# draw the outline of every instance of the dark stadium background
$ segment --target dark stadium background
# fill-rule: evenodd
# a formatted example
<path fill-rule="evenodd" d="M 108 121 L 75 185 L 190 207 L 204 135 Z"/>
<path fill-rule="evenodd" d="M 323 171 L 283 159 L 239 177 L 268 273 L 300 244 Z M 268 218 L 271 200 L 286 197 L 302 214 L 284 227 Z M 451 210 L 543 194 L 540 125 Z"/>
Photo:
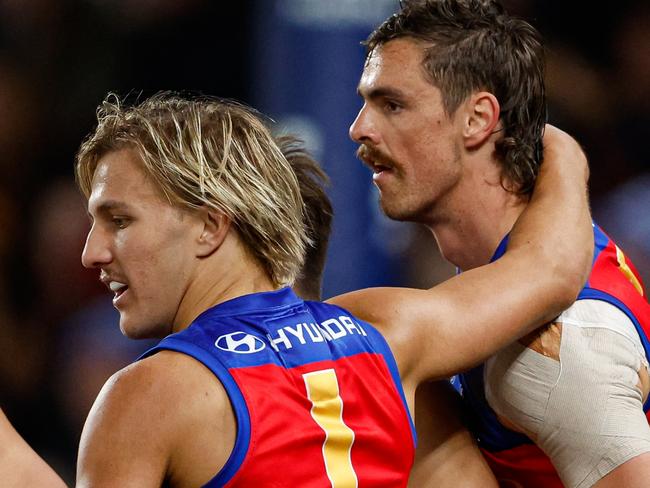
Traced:
<path fill-rule="evenodd" d="M 95 108 L 109 91 L 140 99 L 159 90 L 182 90 L 238 99 L 256 106 L 275 120 L 278 130 L 299 132 L 333 178 L 330 192 L 336 209 L 335 228 L 325 281 L 325 296 L 376 283 L 426 286 L 449 276 L 452 268 L 442 263 L 428 234 L 415 226 L 389 222 L 378 213 L 369 175 L 354 157 L 355 146 L 347 138 L 347 129 L 360 105 L 354 89 L 364 60 L 360 42 L 375 24 L 397 8 L 397 0 L 254 0 L 229 2 L 200 0 L 6 0 L 0 3 L 0 376 L 0 405 L 24 436 L 71 483 L 80 430 L 91 402 L 108 375 L 132 360 L 146 345 L 121 338 L 107 292 L 97 283 L 97 272 L 82 269 L 79 257 L 88 225 L 82 200 L 74 187 L 72 173 L 74 154 L 82 138 L 93 128 Z M 586 148 L 592 164 L 592 199 L 595 215 L 637 264 L 646 281 L 650 280 L 650 175 L 647 152 L 650 135 L 650 4 L 624 0 L 604 9 L 591 2 L 548 0 L 512 0 L 506 5 L 541 29 L 548 46 L 548 87 L 551 121 L 577 136 Z"/>

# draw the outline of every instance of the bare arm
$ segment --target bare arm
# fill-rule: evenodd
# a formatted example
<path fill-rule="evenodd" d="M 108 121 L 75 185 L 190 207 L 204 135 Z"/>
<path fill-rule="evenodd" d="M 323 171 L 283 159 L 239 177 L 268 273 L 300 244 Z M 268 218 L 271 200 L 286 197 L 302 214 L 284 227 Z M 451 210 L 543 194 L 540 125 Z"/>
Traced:
<path fill-rule="evenodd" d="M 497 482 L 471 435 L 462 424 L 460 417 L 460 402 L 455 391 L 447 381 L 424 383 L 417 389 L 415 399 L 415 421 L 418 439 L 414 465 L 409 480 L 409 486 L 416 488 L 440 487 L 469 488 L 497 488 Z"/>
<path fill-rule="evenodd" d="M 3 487 L 12 488 L 22 488 L 30 486 L 61 488 L 67 486 L 54 471 L 25 441 L 16 431 L 0 409 L 0 477 Z"/>
<path fill-rule="evenodd" d="M 549 126 L 545 140 L 545 158 L 530 202 L 512 231 L 507 252 L 497 261 L 461 274 L 429 290 L 415 290 L 392 288 L 362 290 L 334 298 L 333 302 L 348 309 L 360 318 L 376 325 L 387 339 L 397 358 L 403 380 L 413 380 L 415 385 L 425 379 L 443 378 L 479 363 L 504 346 L 554 318 L 575 300 L 589 273 L 593 251 L 593 234 L 587 199 L 586 182 L 588 173 L 585 156 L 577 143 L 565 133 Z"/>
<path fill-rule="evenodd" d="M 77 487 L 160 487 L 164 479 L 169 458 L 168 446 L 171 442 L 168 422 L 165 422 L 166 412 L 162 401 L 156 402 L 151 397 L 159 393 L 153 383 L 153 372 L 136 364 L 128 367 L 112 376 L 103 387 L 92 408 L 85 424 L 80 442 L 77 471 Z"/>
<path fill-rule="evenodd" d="M 202 486 L 214 476 L 225 462 L 234 444 L 236 424 L 230 409 L 228 397 L 218 380 L 207 368 L 188 356 L 165 351 L 125 368 L 111 377 L 100 393 L 88 417 L 81 438 L 77 471 L 77 487 L 122 488 L 135 488 L 160 487 L 165 480 L 172 486 Z"/>

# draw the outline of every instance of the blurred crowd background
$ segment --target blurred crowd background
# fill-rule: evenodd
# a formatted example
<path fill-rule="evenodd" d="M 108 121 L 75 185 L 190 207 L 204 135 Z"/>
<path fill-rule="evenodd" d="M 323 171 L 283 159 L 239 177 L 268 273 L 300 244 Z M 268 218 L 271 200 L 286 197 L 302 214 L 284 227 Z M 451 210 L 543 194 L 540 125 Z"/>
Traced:
<path fill-rule="evenodd" d="M 73 155 L 84 136 L 92 130 L 96 107 L 109 91 L 140 99 L 159 90 L 182 90 L 238 99 L 258 107 L 272 118 L 278 131 L 298 132 L 332 177 L 330 192 L 335 206 L 335 227 L 325 281 L 325 296 L 364 286 L 383 284 L 432 285 L 454 272 L 442 262 L 428 233 L 413 225 L 391 223 L 378 213 L 369 173 L 354 157 L 355 145 L 347 139 L 347 130 L 361 104 L 354 91 L 365 54 L 359 43 L 377 23 L 399 7 L 397 0 L 255 0 L 225 2 L 210 0 L 0 0 L 0 404 L 21 433 L 69 482 L 73 482 L 76 448 L 85 417 L 102 384 L 112 373 L 130 362 L 151 343 L 129 341 L 121 336 L 109 294 L 97 280 L 98 272 L 81 268 L 80 256 L 88 226 L 84 203 L 73 184 Z M 622 0 L 606 8 L 594 8 L 593 2 L 549 0 L 506 0 L 508 9 L 532 22 L 544 35 L 548 51 L 547 78 L 551 121 L 575 135 L 586 148 L 592 165 L 591 194 L 595 217 L 636 263 L 646 282 L 650 282 L 650 172 L 647 145 L 650 141 L 650 3 Z"/>

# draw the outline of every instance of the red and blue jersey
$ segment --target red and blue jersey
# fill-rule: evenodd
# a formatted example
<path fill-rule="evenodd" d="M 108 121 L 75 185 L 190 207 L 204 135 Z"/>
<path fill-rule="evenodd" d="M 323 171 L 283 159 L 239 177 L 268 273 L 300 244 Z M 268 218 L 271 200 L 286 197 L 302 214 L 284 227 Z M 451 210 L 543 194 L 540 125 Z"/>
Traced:
<path fill-rule="evenodd" d="M 163 350 L 171 350 L 186 354 L 201 362 L 217 376 L 227 391 L 237 420 L 237 434 L 234 448 L 226 464 L 206 486 L 246 487 L 259 486 L 290 487 L 406 487 L 414 456 L 415 434 L 393 355 L 381 334 L 369 324 L 359 320 L 337 306 L 300 300 L 289 287 L 276 291 L 243 296 L 220 304 L 204 312 L 186 329 L 164 339 L 144 356 Z"/>
<path fill-rule="evenodd" d="M 514 481 L 528 488 L 563 488 L 561 481 L 547 456 L 526 436 L 508 429 L 501 424 L 485 398 L 483 375 L 483 365 L 454 377 L 451 382 L 462 395 L 470 418 L 469 422 L 481 449 L 497 479 L 505 479 Z M 602 300 L 615 306 L 626 314 L 635 326 L 647 356 L 650 360 L 650 308 L 639 274 L 620 249 L 598 226 L 594 225 L 595 249 L 592 270 L 586 285 L 580 293 L 578 299 L 591 299 Z M 507 238 L 502 241 L 493 258 L 498 259 L 506 250 Z M 643 407 L 650 422 L 650 398 Z"/>

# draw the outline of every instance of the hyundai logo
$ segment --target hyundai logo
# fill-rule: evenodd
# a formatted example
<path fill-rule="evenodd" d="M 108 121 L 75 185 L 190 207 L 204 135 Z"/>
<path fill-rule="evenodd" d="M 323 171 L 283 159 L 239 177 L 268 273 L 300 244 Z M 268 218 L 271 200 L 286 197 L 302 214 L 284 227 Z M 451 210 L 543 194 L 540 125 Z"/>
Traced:
<path fill-rule="evenodd" d="M 231 352 L 243 354 L 249 354 L 261 351 L 265 348 L 265 344 L 259 337 L 239 331 L 220 336 L 215 342 L 215 346 L 221 350 Z"/>

